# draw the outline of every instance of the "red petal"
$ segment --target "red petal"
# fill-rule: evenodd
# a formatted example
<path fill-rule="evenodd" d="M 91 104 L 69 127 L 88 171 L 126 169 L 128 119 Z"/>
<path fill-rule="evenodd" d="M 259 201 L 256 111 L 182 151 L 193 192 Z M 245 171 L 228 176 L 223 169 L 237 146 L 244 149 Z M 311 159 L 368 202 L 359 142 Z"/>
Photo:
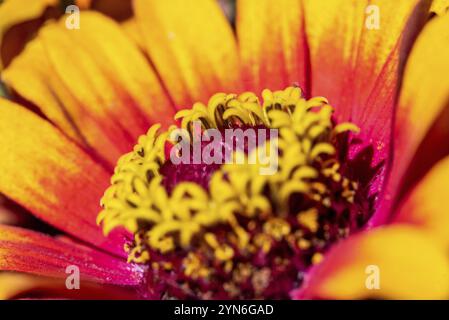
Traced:
<path fill-rule="evenodd" d="M 390 170 L 391 173 L 381 209 L 372 224 L 381 224 L 389 217 L 389 213 L 399 199 L 405 192 L 404 178 L 408 169 L 414 167 L 412 161 L 419 147 L 439 117 L 444 115 L 444 111 L 449 101 L 449 82 L 447 76 L 449 72 L 449 47 L 447 39 L 449 38 L 449 15 L 435 18 L 427 24 L 417 40 L 407 63 L 400 98 L 398 103 L 394 135 L 394 160 Z M 434 156 L 447 146 L 434 145 L 431 147 L 441 149 L 431 153 L 427 158 L 435 161 Z M 447 144 L 447 138 L 440 141 Z"/>
<path fill-rule="evenodd" d="M 68 290 L 65 283 L 65 279 L 51 278 L 20 273 L 4 272 L 0 274 L 0 300 L 13 299 L 79 299 L 83 300 L 90 299 L 105 299 L 110 300 L 121 299 L 139 299 L 134 289 L 115 286 L 111 285 L 101 284 L 84 281 L 80 284 L 80 288 L 76 290 Z"/>
<path fill-rule="evenodd" d="M 359 137 L 372 146 L 377 162 L 388 157 L 395 101 L 401 78 L 401 68 L 417 31 L 428 14 L 426 1 L 416 0 L 376 0 L 372 1 L 336 0 L 325 1 L 305 0 L 306 33 L 310 49 L 312 82 L 312 95 L 325 96 L 336 109 L 336 115 L 339 121 L 352 121 L 362 129 Z M 379 29 L 369 29 L 370 18 L 375 16 L 379 13 Z"/>
<path fill-rule="evenodd" d="M 50 237 L 35 232 L 20 228 L 0 225 L 0 270 L 15 271 L 35 274 L 45 276 L 61 278 L 67 278 L 66 268 L 73 265 L 79 268 L 81 281 L 85 280 L 118 285 L 138 285 L 142 279 L 143 274 L 141 269 L 118 259 L 95 250 L 82 246 L 59 241 Z"/>

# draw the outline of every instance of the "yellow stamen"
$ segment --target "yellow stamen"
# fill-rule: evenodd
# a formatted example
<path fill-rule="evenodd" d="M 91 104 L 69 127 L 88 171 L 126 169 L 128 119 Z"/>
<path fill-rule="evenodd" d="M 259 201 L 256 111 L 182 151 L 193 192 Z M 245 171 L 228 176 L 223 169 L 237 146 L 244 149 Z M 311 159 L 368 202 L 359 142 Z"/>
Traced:
<path fill-rule="evenodd" d="M 233 258 L 234 254 L 234 251 L 230 246 L 226 245 L 220 245 L 217 240 L 214 234 L 208 232 L 205 236 L 205 240 L 215 251 L 215 257 L 220 261 L 228 261 Z"/>
<path fill-rule="evenodd" d="M 204 267 L 200 259 L 197 255 L 193 253 L 189 253 L 185 259 L 183 260 L 183 264 L 185 269 L 184 271 L 185 275 L 192 277 L 193 279 L 200 278 L 204 278 L 208 276 L 210 272 L 206 267 Z"/>

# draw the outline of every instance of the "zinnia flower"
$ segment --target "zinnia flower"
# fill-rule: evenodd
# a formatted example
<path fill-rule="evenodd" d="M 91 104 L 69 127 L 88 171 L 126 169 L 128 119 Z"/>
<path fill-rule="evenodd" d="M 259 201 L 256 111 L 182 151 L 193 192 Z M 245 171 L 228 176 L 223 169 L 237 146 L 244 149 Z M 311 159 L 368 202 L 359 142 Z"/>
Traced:
<path fill-rule="evenodd" d="M 67 30 L 64 17 L 53 19 L 42 18 L 43 8 L 53 8 L 56 2 L 40 0 L 21 13 L 1 25 L 2 36 L 17 23 L 39 18 L 38 31 L 27 43 L 10 52 L 2 44 L 2 80 L 9 92 L 8 99 L 0 97 L 0 192 L 53 228 L 0 225 L 0 286 L 1 297 L 11 297 L 252 299 L 257 298 L 449 298 L 448 216 L 449 160 L 447 156 L 449 84 L 449 19 L 444 1 L 404 0 L 327 0 L 237 1 L 235 32 L 215 0 L 182 1 L 133 0 L 133 14 L 118 22 L 97 10 L 81 11 L 80 29 Z M 202 129 L 279 130 L 279 170 L 272 175 L 260 176 L 259 164 L 177 164 L 168 155 L 175 141 L 169 137 L 175 126 L 185 128 L 193 135 L 193 122 L 199 121 Z M 78 266 L 82 280 L 79 292 L 65 289 L 66 267 Z M 267 139 L 264 145 L 235 152 L 244 158 L 275 142 Z M 371 287 L 367 280 L 372 269 L 378 270 L 378 286 Z M 0 16 L 11 14 L 14 0 L 0 6 Z M 377 9 L 379 26 L 372 29 L 367 21 Z M 83 9 L 93 8 L 94 1 L 80 1 Z"/>

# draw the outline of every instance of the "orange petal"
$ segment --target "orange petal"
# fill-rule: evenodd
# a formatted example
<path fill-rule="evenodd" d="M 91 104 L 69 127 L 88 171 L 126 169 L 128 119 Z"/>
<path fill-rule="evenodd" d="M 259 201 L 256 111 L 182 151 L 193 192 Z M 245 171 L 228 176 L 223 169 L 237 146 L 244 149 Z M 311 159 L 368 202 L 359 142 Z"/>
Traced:
<path fill-rule="evenodd" d="M 447 13 L 449 8 L 449 0 L 433 0 L 432 3 L 432 5 L 430 11 L 438 15 L 443 15 Z"/>
<path fill-rule="evenodd" d="M 43 16 L 47 8 L 52 7 L 57 7 L 59 3 L 59 0 L 37 0 L 31 1 L 13 0 L 9 0 L 0 5 L 0 70 L 11 61 L 13 57 L 19 53 L 23 48 L 25 44 L 42 23 L 39 19 Z"/>
<path fill-rule="evenodd" d="M 146 50 L 173 99 L 178 107 L 190 107 L 194 102 L 199 101 L 207 102 L 211 95 L 220 91 L 231 92 L 240 91 L 240 74 L 236 42 L 229 24 L 216 1 L 210 0 L 198 0 L 193 3 L 182 0 L 163 1 L 155 0 L 135 0 L 134 5 L 135 16 L 145 40 Z"/>
<path fill-rule="evenodd" d="M 138 285 L 142 278 L 142 269 L 130 266 L 126 262 L 92 249 L 83 246 L 78 244 L 76 245 L 54 239 L 32 231 L 15 227 L 4 226 L 0 225 L 0 270 L 5 271 L 15 271 L 50 277 L 67 278 L 68 273 L 66 273 L 67 267 L 72 266 L 78 267 L 81 282 L 80 287 L 83 280 L 120 285 Z"/>
<path fill-rule="evenodd" d="M 237 5 L 237 31 L 245 86 L 247 90 L 259 92 L 266 88 L 273 90 L 278 90 L 297 83 L 302 89 L 307 91 L 307 69 L 310 62 L 308 56 L 308 49 L 305 39 L 303 9 L 301 0 L 263 1 L 251 0 L 238 0 Z"/>
<path fill-rule="evenodd" d="M 65 284 L 65 279 L 50 278 L 20 273 L 4 272 L 0 274 L 0 300 L 19 299 L 50 299 L 54 298 L 71 299 L 121 299 L 136 299 L 137 297 L 132 291 L 119 287 L 108 285 L 104 285 L 83 281 L 78 290 L 68 290 Z"/>
<path fill-rule="evenodd" d="M 66 232 L 96 245 L 111 248 L 114 252 L 123 253 L 119 243 L 107 241 L 95 221 L 99 208 L 99 201 L 104 191 L 109 184 L 110 174 L 54 127 L 31 112 L 22 107 L 0 98 L 0 166 L 1 170 L 0 181 L 0 192 L 16 202 L 34 214 L 39 218 Z"/>
<path fill-rule="evenodd" d="M 390 202 L 395 199 L 399 193 L 404 175 L 421 143 L 435 121 L 444 111 L 449 102 L 449 81 L 447 76 L 449 72 L 449 47 L 448 43 L 449 35 L 449 14 L 441 17 L 436 17 L 430 21 L 420 35 L 409 58 L 405 71 L 403 84 L 397 110 L 396 123 L 394 135 L 394 162 L 391 169 L 391 174 L 387 191 L 387 201 L 383 205 L 386 209 L 394 203 Z"/>
<path fill-rule="evenodd" d="M 395 99 L 401 77 L 401 66 L 417 31 L 427 17 L 429 1 L 413 0 L 399 0 L 395 1 L 385 0 L 305 0 L 306 30 L 311 59 L 312 95 L 325 96 L 336 109 L 336 115 L 340 121 L 352 121 L 363 129 L 360 136 L 366 141 L 372 143 L 377 151 L 387 152 L 391 129 Z M 379 17 L 379 29 L 376 29 L 376 17 Z"/>
<path fill-rule="evenodd" d="M 73 39 L 81 48 L 85 49 L 99 67 L 99 71 L 105 73 L 112 88 L 120 89 L 118 97 L 119 101 L 126 104 L 129 109 L 135 108 L 152 122 L 160 122 L 167 125 L 173 121 L 174 111 L 157 77 L 145 58 L 133 44 L 118 24 L 102 15 L 94 12 L 84 12 L 81 15 L 82 27 L 78 32 L 73 32 Z M 126 112 L 121 116 L 126 117 Z M 145 132 L 149 128 L 145 127 Z"/>
<path fill-rule="evenodd" d="M 449 297 L 449 261 L 445 249 L 429 238 L 428 234 L 416 228 L 399 225 L 390 225 L 355 235 L 337 245 L 330 250 L 323 261 L 312 271 L 303 291 L 296 298 L 364 299 L 369 298 L 404 299 L 443 299 Z M 375 278 L 378 274 L 378 280 L 377 284 Z"/>
<path fill-rule="evenodd" d="M 138 136 L 146 131 L 152 122 L 161 122 L 166 125 L 172 122 L 174 110 L 171 104 L 152 69 L 138 49 L 115 22 L 97 13 L 91 12 L 81 12 L 81 30 L 69 30 L 65 28 L 63 19 L 59 24 L 49 24 L 42 29 L 38 37 L 27 49 L 28 53 L 7 69 L 4 75 L 5 81 L 22 95 L 39 106 L 44 113 L 64 130 L 69 126 L 66 122 L 74 124 L 89 146 L 93 148 L 113 165 L 117 158 L 132 148 Z M 30 86 L 29 79 L 33 80 L 34 86 Z M 42 60 L 47 63 L 35 65 Z"/>
<path fill-rule="evenodd" d="M 145 52 L 145 41 L 135 18 L 133 17 L 121 23 L 121 25 L 126 34 L 130 37 L 143 52 Z"/>
<path fill-rule="evenodd" d="M 70 137 L 79 143 L 84 144 L 85 140 L 78 128 L 74 123 L 67 110 L 69 106 L 77 104 L 73 96 L 69 93 L 67 88 L 62 84 L 60 79 L 54 71 L 46 56 L 46 53 L 41 41 L 37 39 L 29 43 L 25 49 L 2 74 L 2 80 L 28 101 L 39 107 L 40 111 Z"/>
<path fill-rule="evenodd" d="M 394 220 L 395 222 L 410 223 L 428 230 L 432 236 L 436 237 L 449 247 L 449 179 L 449 158 L 448 156 L 433 167 L 429 173 L 413 189 L 398 209 L 398 213 Z"/>
<path fill-rule="evenodd" d="M 112 145 L 116 146 L 121 154 L 130 150 L 135 143 L 137 137 L 148 129 L 150 121 L 155 121 L 165 123 L 171 120 L 173 110 L 158 81 L 151 69 L 137 49 L 115 22 L 99 14 L 91 12 L 84 12 L 81 16 L 82 26 L 80 30 L 67 30 L 64 25 L 49 25 L 44 28 L 39 36 L 42 40 L 51 62 L 61 80 L 81 105 L 81 109 L 73 117 L 75 121 L 83 121 L 88 115 L 103 131 Z M 88 141 L 96 150 L 101 151 L 105 148 L 102 139 L 98 140 L 94 137 L 92 142 Z M 113 157 L 113 164 L 118 157 Z M 74 45 L 78 50 L 73 50 Z"/>

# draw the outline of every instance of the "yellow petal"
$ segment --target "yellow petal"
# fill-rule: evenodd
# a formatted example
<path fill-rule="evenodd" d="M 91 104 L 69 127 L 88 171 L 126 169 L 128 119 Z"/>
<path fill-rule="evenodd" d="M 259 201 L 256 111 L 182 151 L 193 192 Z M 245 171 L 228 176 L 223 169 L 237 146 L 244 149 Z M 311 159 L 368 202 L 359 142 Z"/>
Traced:
<path fill-rule="evenodd" d="M 449 261 L 446 250 L 428 237 L 427 233 L 416 228 L 400 225 L 390 225 L 355 235 L 335 246 L 326 254 L 325 258 L 313 271 L 302 295 L 307 298 L 352 299 L 380 298 L 393 299 L 443 299 L 449 297 Z M 375 276 L 379 276 L 377 283 Z"/>
<path fill-rule="evenodd" d="M 77 32 L 73 33 L 73 40 L 88 52 L 103 73 L 107 75 L 111 86 L 116 85 L 116 90 L 120 90 L 122 103 L 128 102 L 128 108 L 137 107 L 140 112 L 150 119 L 150 122 L 160 122 L 164 124 L 171 123 L 174 115 L 174 111 L 154 71 L 147 62 L 143 56 L 132 43 L 121 29 L 120 25 L 108 18 L 100 14 L 93 12 L 83 12 L 81 16 L 83 27 Z M 126 117 L 126 112 L 121 116 Z M 129 121 L 136 121 L 134 118 Z"/>
<path fill-rule="evenodd" d="M 421 227 L 429 231 L 431 235 L 439 239 L 449 249 L 449 157 L 446 157 L 433 167 L 429 173 L 416 185 L 398 209 L 398 213 L 394 220 L 395 222 L 408 223 Z"/>
<path fill-rule="evenodd" d="M 245 88 L 250 91 L 259 92 L 266 88 L 273 90 L 279 90 L 296 83 L 304 90 L 307 90 L 307 79 L 308 51 L 305 39 L 303 9 L 300 0 L 263 1 L 253 0 L 238 0 L 237 5 L 237 30 L 240 54 L 242 61 L 243 73 Z"/>
<path fill-rule="evenodd" d="M 20 293 L 26 292 L 30 290 L 30 288 L 37 287 L 41 287 L 43 278 L 42 278 L 24 274 L 8 273 L 4 272 L 0 274 L 0 300 L 4 300 L 16 298 Z M 48 285 L 53 281 L 50 279 Z"/>
<path fill-rule="evenodd" d="M 449 14 L 441 17 L 436 17 L 429 22 L 418 38 L 410 55 L 406 68 L 400 98 L 397 109 L 396 122 L 394 136 L 394 162 L 391 169 L 391 174 L 386 196 L 391 199 L 395 199 L 405 173 L 409 166 L 419 146 L 432 126 L 449 102 Z M 391 205 L 386 202 L 385 206 Z"/>
<path fill-rule="evenodd" d="M 118 157 L 131 149 L 138 136 L 147 130 L 151 123 L 160 122 L 166 126 L 171 123 L 174 111 L 172 105 L 153 70 L 143 55 L 134 44 L 125 34 L 118 24 L 106 17 L 94 12 L 81 12 L 82 27 L 78 30 L 67 30 L 62 19 L 61 24 L 49 23 L 42 29 L 37 38 L 27 48 L 28 53 L 18 58 L 3 74 L 5 82 L 26 98 L 34 103 L 53 121 L 72 136 L 68 130 L 73 127 L 78 131 L 89 147 L 94 149 L 111 164 L 115 164 Z"/>
<path fill-rule="evenodd" d="M 0 70 L 11 60 L 13 56 L 20 52 L 26 42 L 26 38 L 32 34 L 32 32 L 38 29 L 40 23 L 30 24 L 30 21 L 40 18 L 48 7 L 55 7 L 59 4 L 59 0 L 35 0 L 31 1 L 13 0 L 8 0 L 0 5 L 0 51 L 1 55 L 0 64 Z M 28 21 L 28 25 L 21 25 L 21 33 L 12 35 L 5 41 L 5 35 L 10 29 Z M 26 33 L 22 32 L 26 29 Z"/>
<path fill-rule="evenodd" d="M 145 41 L 135 18 L 133 17 L 123 22 L 121 25 L 126 34 L 133 40 L 142 51 L 145 51 Z"/>
<path fill-rule="evenodd" d="M 449 0 L 433 0 L 432 5 L 430 11 L 438 15 L 443 15 L 447 13 L 449 8 Z"/>
<path fill-rule="evenodd" d="M 69 106 L 77 103 L 74 98 L 65 87 L 53 69 L 46 56 L 45 48 L 39 39 L 35 39 L 27 45 L 25 49 L 2 74 L 2 80 L 28 101 L 36 105 L 45 116 L 56 125 L 70 137 L 79 143 L 84 144 L 84 139 L 78 128 L 73 122 L 70 117 L 67 110 Z"/>
<path fill-rule="evenodd" d="M 214 0 L 199 0 L 192 2 L 181 0 L 162 1 L 158 0 L 135 0 L 134 5 L 135 15 L 145 41 L 146 50 L 170 94 L 178 107 L 189 107 L 196 101 L 206 102 L 215 92 L 234 92 L 240 89 L 240 74 L 236 42 L 231 28 L 219 6 Z"/>

